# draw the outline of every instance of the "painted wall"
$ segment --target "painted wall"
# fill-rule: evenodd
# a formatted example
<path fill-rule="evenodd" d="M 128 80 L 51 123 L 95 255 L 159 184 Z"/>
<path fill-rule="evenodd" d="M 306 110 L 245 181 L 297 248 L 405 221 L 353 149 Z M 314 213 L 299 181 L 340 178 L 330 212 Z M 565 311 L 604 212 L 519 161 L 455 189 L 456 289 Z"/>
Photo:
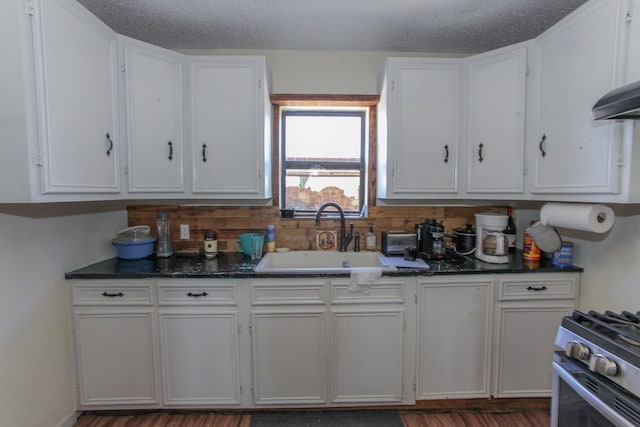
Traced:
<path fill-rule="evenodd" d="M 46 205 L 20 206 L 0 205 L 0 362 L 0 426 L 23 427 L 39 427 L 66 426 L 75 416 L 75 384 L 68 295 L 68 285 L 64 279 L 65 272 L 115 255 L 110 242 L 115 230 L 126 226 L 126 211 L 122 210 L 97 213 L 66 213 L 70 209 L 65 206 L 63 215 L 48 216 L 47 212 L 55 212 L 57 208 Z M 92 211 L 86 206 L 81 206 L 82 212 Z"/>
<path fill-rule="evenodd" d="M 614 209 L 616 220 L 613 227 L 609 232 L 602 234 L 590 233 L 565 229 L 558 229 L 563 239 L 574 243 L 574 264 L 582 266 L 585 270 L 582 276 L 579 308 L 584 311 L 593 310 L 601 311 L 608 310 L 617 311 L 626 310 L 634 312 L 640 311 L 640 205 L 608 205 Z M 523 232 L 531 221 L 539 219 L 539 209 L 521 209 L 516 211 L 519 235 Z M 522 235 L 518 237 L 521 246 Z"/>
<path fill-rule="evenodd" d="M 431 54 L 427 53 L 342 51 L 306 51 L 284 50 L 180 50 L 181 53 L 193 55 L 259 55 L 266 56 L 267 63 L 271 71 L 271 92 L 282 94 L 296 94 L 300 93 L 311 94 L 351 94 L 366 95 L 379 94 L 378 83 L 386 58 L 392 56 L 409 57 L 413 56 L 426 57 L 460 57 L 460 55 Z"/>

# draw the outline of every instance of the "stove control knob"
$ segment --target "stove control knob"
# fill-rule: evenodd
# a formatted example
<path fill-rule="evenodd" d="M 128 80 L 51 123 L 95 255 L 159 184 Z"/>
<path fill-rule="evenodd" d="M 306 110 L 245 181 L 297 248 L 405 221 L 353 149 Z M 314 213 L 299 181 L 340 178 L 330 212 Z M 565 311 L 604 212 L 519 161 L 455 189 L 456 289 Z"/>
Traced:
<path fill-rule="evenodd" d="M 602 375 L 610 376 L 614 376 L 617 374 L 618 370 L 616 363 L 610 359 L 603 355 L 599 354 L 594 354 L 589 361 L 589 369 L 592 371 Z"/>
<path fill-rule="evenodd" d="M 590 349 L 586 345 L 576 341 L 570 341 L 566 343 L 565 350 L 566 355 L 573 358 L 580 360 L 588 360 L 590 355 Z"/>

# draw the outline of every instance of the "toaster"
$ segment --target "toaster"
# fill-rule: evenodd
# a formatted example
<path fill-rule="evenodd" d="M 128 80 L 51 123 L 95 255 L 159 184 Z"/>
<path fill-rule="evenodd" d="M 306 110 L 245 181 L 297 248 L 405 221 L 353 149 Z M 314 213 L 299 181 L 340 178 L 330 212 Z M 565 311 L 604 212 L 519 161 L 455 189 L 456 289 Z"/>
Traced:
<path fill-rule="evenodd" d="M 400 255 L 400 256 L 404 255 L 404 249 L 407 247 L 417 248 L 417 233 L 410 233 L 402 231 L 382 231 L 381 248 L 382 252 L 387 256 Z"/>

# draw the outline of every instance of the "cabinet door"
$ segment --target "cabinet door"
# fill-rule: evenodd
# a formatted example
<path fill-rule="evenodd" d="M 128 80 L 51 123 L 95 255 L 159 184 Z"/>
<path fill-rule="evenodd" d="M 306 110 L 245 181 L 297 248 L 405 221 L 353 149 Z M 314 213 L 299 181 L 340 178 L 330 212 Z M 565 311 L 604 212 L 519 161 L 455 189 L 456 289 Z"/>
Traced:
<path fill-rule="evenodd" d="M 443 60 L 431 60 L 391 59 L 389 63 L 389 103 L 387 107 L 388 121 L 388 153 L 380 153 L 388 158 L 387 178 L 389 187 L 387 198 L 418 198 L 430 193 L 437 194 L 457 193 L 459 98 L 460 63 Z"/>
<path fill-rule="evenodd" d="M 75 2 L 67 0 L 40 0 L 35 10 L 34 33 L 39 136 L 42 161 L 42 192 L 47 193 L 119 193 L 118 141 L 117 135 L 116 34 Z"/>
<path fill-rule="evenodd" d="M 640 81 L 640 21 L 639 17 L 640 13 L 640 0 L 629 1 L 629 8 L 628 12 L 631 19 L 628 21 L 629 33 L 627 37 L 628 43 L 626 52 L 627 56 L 627 70 L 625 83 L 630 83 Z"/>
<path fill-rule="evenodd" d="M 416 399 L 431 399 L 485 397 L 490 395 L 491 326 L 492 318 L 492 280 L 477 280 L 473 281 L 455 280 L 422 282 L 419 284 L 418 332 L 417 389 Z"/>
<path fill-rule="evenodd" d="M 403 334 L 404 312 L 402 308 L 374 308 L 361 307 L 356 309 L 332 309 L 332 325 L 331 329 L 332 343 L 332 381 L 331 402 L 336 403 L 353 403 L 398 402 L 402 401 L 403 355 Z"/>
<path fill-rule="evenodd" d="M 153 315 L 150 311 L 129 311 L 115 309 L 99 311 L 79 310 L 74 312 L 80 407 L 127 405 L 153 406 L 159 403 L 156 382 L 156 364 L 154 356 L 155 337 L 155 325 Z"/>
<path fill-rule="evenodd" d="M 124 51 L 126 104 L 126 130 L 128 153 L 128 170 L 129 192 L 179 192 L 184 190 L 183 179 L 183 157 L 184 145 L 183 141 L 182 98 L 182 62 L 181 55 L 121 36 Z"/>
<path fill-rule="evenodd" d="M 263 58 L 191 58 L 191 97 L 193 168 L 193 193 L 213 193 L 229 197 L 247 198 L 271 197 L 265 194 L 265 124 L 266 120 L 264 102 L 265 90 L 265 64 Z"/>
<path fill-rule="evenodd" d="M 162 361 L 164 400 L 165 405 L 207 405 L 240 404 L 239 356 L 237 311 L 198 311 L 186 310 L 164 311 L 160 313 L 160 338 Z"/>
<path fill-rule="evenodd" d="M 468 166 L 467 191 L 471 193 L 522 193 L 523 189 L 525 96 L 527 55 L 527 48 L 522 46 L 515 49 L 502 50 L 472 58 L 468 65 L 468 93 L 467 160 Z"/>
<path fill-rule="evenodd" d="M 252 312 L 252 329 L 254 393 L 254 403 L 258 405 L 271 404 L 313 404 L 326 402 L 326 338 L 325 333 L 326 309 L 298 309 L 292 308 L 288 310 L 256 310 Z"/>
<path fill-rule="evenodd" d="M 551 363 L 554 348 L 554 342 L 556 333 L 563 316 L 570 315 L 573 310 L 572 299 L 565 302 L 545 302 L 514 304 L 502 306 L 497 315 L 496 331 L 497 345 L 494 369 L 495 373 L 494 397 L 547 397 L 551 395 L 552 370 Z"/>
<path fill-rule="evenodd" d="M 532 193 L 595 193 L 610 194 L 619 192 L 620 169 L 618 165 L 619 137 L 616 131 L 616 124 L 611 121 L 592 121 L 591 110 L 596 101 L 605 93 L 617 86 L 618 74 L 619 40 L 624 13 L 621 7 L 622 0 L 602 0 L 590 2 L 535 40 L 536 86 L 534 93 L 534 120 L 532 140 Z"/>

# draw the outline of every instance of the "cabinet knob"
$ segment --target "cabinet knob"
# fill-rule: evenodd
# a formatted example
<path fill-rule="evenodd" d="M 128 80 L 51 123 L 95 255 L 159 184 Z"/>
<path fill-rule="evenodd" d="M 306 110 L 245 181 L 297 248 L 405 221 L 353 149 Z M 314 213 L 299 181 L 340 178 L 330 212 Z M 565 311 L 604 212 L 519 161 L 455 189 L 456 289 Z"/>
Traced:
<path fill-rule="evenodd" d="M 449 159 L 449 148 L 447 143 L 444 147 L 445 153 L 444 163 L 448 163 Z"/>
<path fill-rule="evenodd" d="M 169 150 L 168 160 L 171 161 L 173 160 L 173 145 L 172 141 L 170 141 L 168 142 Z"/>
<path fill-rule="evenodd" d="M 207 162 L 206 151 L 207 147 L 206 143 L 202 145 L 202 161 L 206 163 Z"/>
<path fill-rule="evenodd" d="M 482 151 L 483 151 L 484 144 L 481 142 L 478 147 L 479 147 L 478 154 L 478 158 L 479 162 L 483 162 L 483 155 Z"/>

